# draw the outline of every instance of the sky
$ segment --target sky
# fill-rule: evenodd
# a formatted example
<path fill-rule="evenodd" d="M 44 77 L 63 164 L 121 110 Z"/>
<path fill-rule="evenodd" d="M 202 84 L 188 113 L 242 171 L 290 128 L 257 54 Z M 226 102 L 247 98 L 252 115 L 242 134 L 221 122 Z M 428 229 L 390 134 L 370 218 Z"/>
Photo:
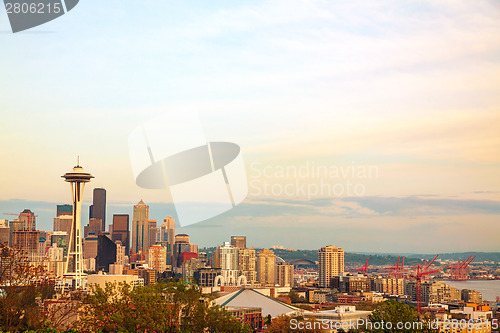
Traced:
<path fill-rule="evenodd" d="M 430 253 L 465 251 L 500 251 L 500 19 L 500 3 L 496 1 L 219 1 L 81 1 L 73 10 L 58 19 L 28 31 L 12 34 L 6 13 L 0 9 L 0 153 L 0 213 L 17 213 L 28 207 L 38 214 L 38 228 L 51 231 L 56 204 L 70 202 L 69 186 L 59 177 L 75 165 L 78 154 L 81 165 L 95 177 L 85 190 L 83 220 L 85 225 L 94 186 L 107 188 L 108 222 L 114 213 L 132 213 L 132 206 L 142 199 L 151 207 L 150 217 L 161 221 L 168 215 L 177 217 L 169 191 L 138 188 L 129 162 L 128 135 L 144 121 L 169 111 L 197 110 L 208 141 L 229 141 L 240 145 L 247 172 L 249 193 L 244 202 L 222 215 L 188 227 L 177 226 L 177 233 L 190 233 L 192 242 L 205 246 L 216 246 L 236 234 L 247 235 L 250 246 L 265 247 L 276 245 L 312 250 L 332 243 L 351 252 L 407 252 Z"/>

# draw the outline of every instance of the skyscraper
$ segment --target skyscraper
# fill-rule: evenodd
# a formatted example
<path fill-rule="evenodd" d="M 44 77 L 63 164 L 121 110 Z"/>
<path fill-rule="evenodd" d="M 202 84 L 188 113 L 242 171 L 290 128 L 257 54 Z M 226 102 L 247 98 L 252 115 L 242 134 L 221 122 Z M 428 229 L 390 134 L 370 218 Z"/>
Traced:
<path fill-rule="evenodd" d="M 106 231 L 106 190 L 103 188 L 94 188 L 93 193 L 93 197 L 92 214 L 89 218 L 94 218 L 101 219 L 102 223 L 102 231 Z"/>
<path fill-rule="evenodd" d="M 6 245 L 10 245 L 10 228 L 7 220 L 0 220 L 0 243 L 5 243 Z"/>
<path fill-rule="evenodd" d="M 17 218 L 12 221 L 9 222 L 9 243 L 12 244 L 12 236 L 14 231 L 20 231 L 24 230 L 23 226 L 23 222 L 19 219 Z"/>
<path fill-rule="evenodd" d="M 12 246 L 21 248 L 26 254 L 30 262 L 35 262 L 39 260 L 39 245 L 40 231 L 22 230 L 12 232 L 12 240 L 11 244 Z"/>
<path fill-rule="evenodd" d="M 23 229 L 23 230 L 28 231 L 35 231 L 36 229 L 36 217 L 32 211 L 28 209 L 25 209 L 24 211 L 19 214 L 19 220 L 22 221 Z"/>
<path fill-rule="evenodd" d="M 280 286 L 288 286 L 293 287 L 294 283 L 294 266 L 285 262 L 281 262 L 281 263 L 276 264 L 276 284 Z"/>
<path fill-rule="evenodd" d="M 116 263 L 117 249 L 117 244 L 115 243 L 109 238 L 103 234 L 99 234 L 97 243 L 96 269 L 102 271 L 109 272 L 109 265 Z"/>
<path fill-rule="evenodd" d="M 256 254 L 255 250 L 252 246 L 252 248 L 248 248 L 238 249 L 238 266 L 240 273 L 246 277 L 248 283 L 253 284 L 257 281 L 256 264 L 256 258 L 255 254 Z"/>
<path fill-rule="evenodd" d="M 53 220 L 53 231 L 61 231 L 66 232 L 67 235 L 70 236 L 73 223 L 73 216 L 71 215 L 60 215 L 62 216 L 55 217 Z"/>
<path fill-rule="evenodd" d="M 264 249 L 259 251 L 257 261 L 257 279 L 261 285 L 275 285 L 275 265 L 276 257 L 273 251 L 268 249 Z"/>
<path fill-rule="evenodd" d="M 65 181 L 71 183 L 71 187 L 73 203 L 73 212 L 72 227 L 68 249 L 68 254 L 65 267 L 65 277 L 72 280 L 73 289 L 77 289 L 82 286 L 83 266 L 81 228 L 81 207 L 84 188 L 86 183 L 90 181 L 93 176 L 90 174 L 84 172 L 81 166 L 78 165 L 73 168 L 73 172 L 66 173 L 61 177 L 65 178 Z"/>
<path fill-rule="evenodd" d="M 233 246 L 228 242 L 224 242 L 224 245 L 218 247 L 218 255 L 219 261 L 218 259 L 219 267 L 223 270 L 238 270 L 238 248 Z"/>
<path fill-rule="evenodd" d="M 130 235 L 129 218 L 129 214 L 113 214 L 112 240 L 116 242 L 119 240 L 125 248 L 125 254 L 129 256 L 130 246 Z"/>
<path fill-rule="evenodd" d="M 153 245 L 149 247 L 146 259 L 150 268 L 157 270 L 159 273 L 163 273 L 166 269 L 167 254 L 167 250 L 164 246 L 160 245 Z"/>
<path fill-rule="evenodd" d="M 318 251 L 319 263 L 319 287 L 330 287 L 332 277 L 340 275 L 344 270 L 344 251 L 342 248 L 338 248 L 332 245 L 320 248 Z"/>
<path fill-rule="evenodd" d="M 157 220 L 154 220 L 152 219 L 148 221 L 149 225 L 149 236 L 148 247 L 156 244 L 157 223 Z"/>
<path fill-rule="evenodd" d="M 92 258 L 96 258 L 98 254 L 98 235 L 93 234 L 86 237 L 85 238 L 83 245 L 83 258 L 86 259 Z"/>
<path fill-rule="evenodd" d="M 239 249 L 245 249 L 246 247 L 246 236 L 231 236 L 231 245 L 236 247 Z"/>
<path fill-rule="evenodd" d="M 67 215 L 72 216 L 72 205 L 66 204 L 62 204 L 64 205 L 57 205 L 56 216 L 58 217 L 63 215 Z"/>
<path fill-rule="evenodd" d="M 164 220 L 162 225 L 158 228 L 156 241 L 167 248 L 167 265 L 172 265 L 173 261 L 173 252 L 175 241 L 175 222 L 173 218 L 168 215 Z"/>
<path fill-rule="evenodd" d="M 149 207 L 141 200 L 138 204 L 134 206 L 133 217 L 132 240 L 132 253 L 146 252 L 149 246 L 149 232 L 150 228 L 149 219 Z"/>
<path fill-rule="evenodd" d="M 182 263 L 186 256 L 183 257 L 183 253 L 189 253 L 197 255 L 198 249 L 197 245 L 190 243 L 190 239 L 189 235 L 185 234 L 179 234 L 175 236 L 175 240 L 173 252 L 173 267 L 177 267 L 180 268 Z"/>
<path fill-rule="evenodd" d="M 91 218 L 89 219 L 89 223 L 88 225 L 84 227 L 84 237 L 86 237 L 91 233 L 96 235 L 97 236 L 105 230 L 102 230 L 102 221 L 99 219 L 95 218 Z"/>

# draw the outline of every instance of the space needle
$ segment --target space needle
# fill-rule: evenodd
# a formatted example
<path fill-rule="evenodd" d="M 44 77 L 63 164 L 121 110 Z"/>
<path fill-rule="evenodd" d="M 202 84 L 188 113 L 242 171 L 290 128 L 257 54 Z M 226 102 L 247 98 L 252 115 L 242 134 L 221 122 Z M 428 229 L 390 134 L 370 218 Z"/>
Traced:
<path fill-rule="evenodd" d="M 72 280 L 72 288 L 75 290 L 82 287 L 83 267 L 83 257 L 81 231 L 81 211 L 83 192 L 86 183 L 90 182 L 93 177 L 90 173 L 84 172 L 82 167 L 79 164 L 79 157 L 76 165 L 71 172 L 66 173 L 61 177 L 71 184 L 71 188 L 73 207 L 72 213 L 73 219 L 70 237 L 67 257 L 65 265 L 64 278 L 68 280 Z"/>

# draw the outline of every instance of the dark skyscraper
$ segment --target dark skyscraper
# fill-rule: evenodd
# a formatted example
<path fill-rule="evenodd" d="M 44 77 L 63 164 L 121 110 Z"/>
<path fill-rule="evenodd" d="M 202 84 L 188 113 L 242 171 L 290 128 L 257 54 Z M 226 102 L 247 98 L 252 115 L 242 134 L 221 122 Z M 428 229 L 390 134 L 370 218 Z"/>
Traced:
<path fill-rule="evenodd" d="M 103 188 L 95 188 L 93 191 L 93 199 L 92 212 L 91 210 L 92 216 L 91 215 L 90 218 L 94 218 L 101 219 L 102 223 L 102 231 L 106 231 L 106 190 Z"/>
<path fill-rule="evenodd" d="M 129 256 L 130 240 L 129 218 L 129 214 L 114 214 L 113 217 L 112 240 L 114 241 L 120 240 L 125 247 L 125 254 Z"/>
<path fill-rule="evenodd" d="M 57 209 L 56 216 L 58 217 L 63 215 L 67 215 L 72 216 L 72 209 L 73 209 L 72 205 L 68 204 L 65 204 L 61 205 L 57 205 Z"/>
<path fill-rule="evenodd" d="M 231 245 L 236 247 L 239 249 L 245 249 L 246 247 L 246 236 L 231 236 Z"/>
<path fill-rule="evenodd" d="M 136 205 L 134 207 L 133 217 L 132 222 L 133 226 L 132 233 L 132 247 L 131 252 L 135 254 L 141 252 L 145 253 L 149 247 L 149 231 L 150 227 L 149 220 L 149 207 L 142 200 Z"/>
<path fill-rule="evenodd" d="M 96 270 L 101 271 L 109 272 L 109 265 L 116 262 L 117 246 L 113 241 L 103 234 L 98 235 L 98 242 L 96 262 Z"/>
<path fill-rule="evenodd" d="M 84 235 L 85 239 L 91 233 L 97 236 L 101 233 L 105 231 L 103 230 L 102 229 L 102 221 L 99 219 L 95 218 L 91 218 L 89 219 L 89 223 L 88 225 L 84 227 Z"/>

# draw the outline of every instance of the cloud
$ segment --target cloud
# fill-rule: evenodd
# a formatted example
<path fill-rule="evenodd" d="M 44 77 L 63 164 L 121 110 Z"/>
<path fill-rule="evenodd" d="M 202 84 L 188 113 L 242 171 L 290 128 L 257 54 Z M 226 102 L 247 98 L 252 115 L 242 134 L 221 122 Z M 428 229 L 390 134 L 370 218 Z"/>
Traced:
<path fill-rule="evenodd" d="M 488 200 L 454 199 L 437 197 L 432 195 L 424 196 L 390 197 L 371 196 L 367 197 L 351 197 L 334 199 L 326 198 L 315 198 L 310 200 L 286 199 L 271 198 L 263 200 L 249 199 L 228 214 L 232 216 L 241 216 L 264 217 L 293 215 L 298 216 L 364 218 L 387 216 L 405 218 L 423 216 L 457 216 L 482 214 L 487 215 L 500 215 L 500 201 Z"/>
<path fill-rule="evenodd" d="M 500 201 L 486 200 L 450 199 L 445 198 L 437 199 L 422 198 L 415 196 L 407 197 L 370 197 L 348 198 L 343 200 L 356 202 L 365 207 L 385 216 L 436 216 L 475 215 L 480 214 L 493 215 L 500 215 Z"/>

